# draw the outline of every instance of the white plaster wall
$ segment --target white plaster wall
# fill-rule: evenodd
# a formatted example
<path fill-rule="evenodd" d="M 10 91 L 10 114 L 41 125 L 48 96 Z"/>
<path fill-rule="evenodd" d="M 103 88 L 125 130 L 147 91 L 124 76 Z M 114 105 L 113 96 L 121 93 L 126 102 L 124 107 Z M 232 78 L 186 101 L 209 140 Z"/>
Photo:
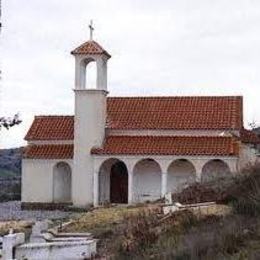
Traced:
<path fill-rule="evenodd" d="M 168 169 L 167 180 L 167 192 L 176 192 L 180 191 L 186 186 L 196 181 L 196 171 L 194 167 L 191 162 L 187 161 L 177 160 L 170 165 Z"/>
<path fill-rule="evenodd" d="M 73 173 L 72 192 L 73 204 L 80 206 L 86 206 L 93 203 L 93 195 L 94 191 L 93 187 L 94 181 L 94 171 L 93 158 L 90 153 L 92 147 L 101 145 L 103 141 L 104 137 L 106 107 L 106 99 L 107 91 L 92 89 L 90 90 L 75 90 L 75 109 L 74 132 L 74 164 Z"/>
<path fill-rule="evenodd" d="M 96 243 L 95 239 L 90 241 L 86 241 L 64 242 L 40 243 L 24 244 L 16 247 L 14 251 L 15 255 L 15 259 L 37 259 L 42 260 L 51 259 L 56 260 L 71 259 L 88 259 L 96 253 Z"/>
<path fill-rule="evenodd" d="M 22 202 L 42 202 L 49 203 L 53 202 L 53 174 L 54 166 L 61 160 L 47 160 L 27 159 L 23 159 L 22 162 Z M 72 160 L 63 160 L 66 162 L 72 167 Z"/>
<path fill-rule="evenodd" d="M 53 175 L 53 198 L 54 202 L 70 202 L 71 200 L 71 176 L 72 174 L 71 169 L 69 165 L 63 162 L 62 162 L 55 165 Z"/>
<path fill-rule="evenodd" d="M 161 194 L 161 170 L 159 165 L 154 161 L 147 160 L 143 160 L 136 165 L 133 172 L 133 201 L 136 202 L 152 201 L 160 198 Z"/>
<path fill-rule="evenodd" d="M 106 160 L 102 166 L 99 172 L 99 203 L 109 202 L 110 200 L 110 178 L 111 168 L 113 164 L 116 162 L 112 159 L 107 161 Z"/>
<path fill-rule="evenodd" d="M 212 160 L 208 162 L 203 166 L 201 179 L 202 181 L 203 182 L 225 177 L 230 177 L 232 176 L 230 168 L 224 161 L 218 160 Z"/>
<path fill-rule="evenodd" d="M 231 170 L 231 172 L 237 172 L 238 157 L 232 156 L 169 156 L 147 155 L 135 155 L 137 156 L 131 155 L 113 155 L 113 158 L 120 160 L 125 163 L 126 167 L 127 165 L 128 172 L 133 172 L 133 170 L 136 164 L 140 161 L 146 158 L 150 158 L 155 160 L 160 166 L 162 170 L 162 172 L 166 173 L 169 167 L 173 161 L 180 159 L 186 159 L 191 162 L 194 166 L 195 167 L 197 176 L 200 177 L 200 175 L 202 171 L 203 166 L 209 161 L 214 159 L 218 159 L 222 160 L 228 164 Z M 104 161 L 105 161 L 111 158 L 111 155 L 93 155 L 94 165 L 95 169 L 100 169 L 100 168 Z"/>

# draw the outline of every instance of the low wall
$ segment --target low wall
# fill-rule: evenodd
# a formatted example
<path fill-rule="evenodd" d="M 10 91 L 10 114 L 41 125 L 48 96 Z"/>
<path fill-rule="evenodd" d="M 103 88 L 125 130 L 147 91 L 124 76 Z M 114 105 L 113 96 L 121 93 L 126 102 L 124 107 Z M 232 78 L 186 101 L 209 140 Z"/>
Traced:
<path fill-rule="evenodd" d="M 89 258 L 95 254 L 96 250 L 96 240 L 88 240 L 90 241 L 72 242 L 62 242 L 42 243 L 38 243 L 26 244 L 19 246 L 15 247 L 15 258 L 18 259 L 45 259 L 43 260 L 50 259 L 60 260 L 65 259 L 84 259 Z"/>
<path fill-rule="evenodd" d="M 4 260 L 17 259 L 37 259 L 42 260 L 51 259 L 55 260 L 70 259 L 87 259 L 93 257 L 96 253 L 96 248 L 97 240 L 90 238 L 89 234 L 81 233 L 82 237 L 68 236 L 71 234 L 64 233 L 69 237 L 53 237 L 53 241 L 46 242 L 43 235 L 42 238 L 43 241 L 37 242 L 25 243 L 25 233 L 11 233 L 3 237 L 2 259 L 0 255 L 0 259 Z M 39 223 L 33 227 L 34 236 L 38 233 L 41 234 L 41 230 L 47 228 L 47 223 Z M 55 241 L 55 239 L 59 239 L 63 241 Z"/>
<path fill-rule="evenodd" d="M 69 206 L 72 206 L 72 203 L 49 203 L 31 202 L 22 202 L 21 205 L 21 209 L 24 210 L 61 210 L 66 211 Z"/>

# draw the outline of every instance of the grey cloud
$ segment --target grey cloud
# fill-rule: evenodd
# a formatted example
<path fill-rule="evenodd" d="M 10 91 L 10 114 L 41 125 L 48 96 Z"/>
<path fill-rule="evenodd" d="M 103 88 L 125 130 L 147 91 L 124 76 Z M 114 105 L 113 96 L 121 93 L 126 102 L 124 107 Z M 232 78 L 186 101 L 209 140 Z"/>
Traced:
<path fill-rule="evenodd" d="M 113 55 L 109 63 L 109 89 L 111 95 L 222 95 L 243 94 L 245 103 L 245 123 L 254 119 L 260 123 L 260 106 L 256 93 L 259 93 L 260 78 L 259 74 L 260 60 L 259 44 L 260 40 L 260 2 L 255 0 L 167 0 L 163 1 L 153 0 L 98 0 L 94 1 L 88 0 L 9 0 L 3 2 L 3 31 L 1 37 L 1 68 L 3 72 L 0 93 L 0 112 L 10 114 L 20 111 L 24 120 L 23 124 L 8 133 L 1 132 L 0 146 L 17 146 L 23 144 L 23 136 L 27 130 L 35 114 L 73 114 L 73 100 L 74 64 L 70 51 L 88 38 L 87 26 L 89 19 L 93 18 L 95 25 L 94 37 Z M 15 94 L 19 99 L 14 99 Z"/>

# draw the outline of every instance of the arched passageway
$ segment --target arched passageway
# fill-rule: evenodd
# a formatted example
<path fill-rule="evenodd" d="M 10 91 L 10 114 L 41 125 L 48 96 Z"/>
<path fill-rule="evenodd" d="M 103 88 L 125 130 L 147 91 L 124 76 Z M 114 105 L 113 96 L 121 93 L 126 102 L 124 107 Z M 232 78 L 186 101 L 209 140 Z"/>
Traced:
<path fill-rule="evenodd" d="M 203 182 L 205 182 L 221 178 L 229 177 L 231 176 L 231 172 L 229 167 L 227 163 L 221 160 L 217 159 L 213 160 L 211 160 L 204 165 L 202 169 L 201 180 Z"/>
<path fill-rule="evenodd" d="M 103 204 L 103 203 L 107 202 L 116 203 L 128 203 L 128 173 L 126 165 L 121 161 L 117 159 L 111 158 L 102 163 L 99 173 L 99 203 Z"/>
<path fill-rule="evenodd" d="M 136 164 L 133 171 L 133 201 L 136 202 L 142 202 L 155 200 L 160 198 L 161 192 L 161 170 L 160 166 L 155 160 L 151 159 L 143 159 Z"/>
<path fill-rule="evenodd" d="M 185 187 L 186 186 L 196 181 L 196 170 L 193 164 L 189 161 L 185 159 L 180 159 L 173 161 L 168 168 L 167 177 L 167 192 L 175 192 L 179 191 Z"/>
<path fill-rule="evenodd" d="M 59 162 L 54 166 L 53 173 L 53 202 L 70 202 L 71 200 L 71 169 L 68 163 L 63 162 Z"/>

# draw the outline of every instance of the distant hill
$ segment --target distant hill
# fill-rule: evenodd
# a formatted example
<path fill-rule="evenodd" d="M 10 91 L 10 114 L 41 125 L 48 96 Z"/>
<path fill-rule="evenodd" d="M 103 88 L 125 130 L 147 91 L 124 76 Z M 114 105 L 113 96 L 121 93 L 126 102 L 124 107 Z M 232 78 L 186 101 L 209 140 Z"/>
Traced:
<path fill-rule="evenodd" d="M 22 151 L 22 147 L 18 148 L 6 149 L 0 149 L 0 202 L 14 200 L 20 200 L 21 196 L 21 167 Z"/>
<path fill-rule="evenodd" d="M 0 149 L 0 177 L 11 177 L 20 176 L 21 174 L 21 165 L 22 151 L 22 147 L 18 148 L 4 149 Z"/>

